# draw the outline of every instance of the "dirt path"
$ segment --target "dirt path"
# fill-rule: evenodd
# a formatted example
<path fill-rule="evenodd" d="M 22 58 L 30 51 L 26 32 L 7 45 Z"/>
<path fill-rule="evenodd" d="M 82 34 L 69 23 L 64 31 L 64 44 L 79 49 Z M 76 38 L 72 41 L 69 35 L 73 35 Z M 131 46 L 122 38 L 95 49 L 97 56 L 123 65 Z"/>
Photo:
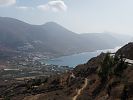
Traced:
<path fill-rule="evenodd" d="M 78 90 L 76 95 L 71 99 L 73 100 L 77 100 L 77 98 L 81 93 L 87 86 L 88 82 L 88 80 L 89 79 L 85 78 L 84 83 L 84 85 Z"/>

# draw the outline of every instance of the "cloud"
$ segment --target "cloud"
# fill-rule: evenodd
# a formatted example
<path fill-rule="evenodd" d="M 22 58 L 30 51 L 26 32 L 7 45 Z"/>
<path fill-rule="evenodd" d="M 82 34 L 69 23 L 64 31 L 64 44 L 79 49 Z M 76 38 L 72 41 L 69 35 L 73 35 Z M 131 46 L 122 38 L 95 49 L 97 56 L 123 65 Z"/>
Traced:
<path fill-rule="evenodd" d="M 29 7 L 21 6 L 19 7 L 15 7 L 18 9 L 23 10 L 27 10 L 28 8 Z"/>
<path fill-rule="evenodd" d="M 0 0 L 0 6 L 8 6 L 12 5 L 16 3 L 16 0 Z"/>
<path fill-rule="evenodd" d="M 25 11 L 35 9 L 32 7 L 20 6 L 15 8 L 21 10 Z"/>
<path fill-rule="evenodd" d="M 67 7 L 65 3 L 63 2 L 65 1 L 59 0 L 53 0 L 55 1 L 50 1 L 46 4 L 37 6 L 38 9 L 45 11 L 51 10 L 55 12 L 63 11 L 67 11 Z"/>

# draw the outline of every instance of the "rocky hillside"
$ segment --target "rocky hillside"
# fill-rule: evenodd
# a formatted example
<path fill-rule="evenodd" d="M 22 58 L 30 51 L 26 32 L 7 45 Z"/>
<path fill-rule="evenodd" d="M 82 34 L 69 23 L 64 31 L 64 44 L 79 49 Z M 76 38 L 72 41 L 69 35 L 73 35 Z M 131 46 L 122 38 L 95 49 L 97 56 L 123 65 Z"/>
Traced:
<path fill-rule="evenodd" d="M 46 78 L 39 79 L 29 80 L 23 82 L 19 82 L 13 81 L 11 83 L 7 82 L 2 82 L 4 83 L 0 85 L 0 97 L 3 98 L 14 100 L 44 100 L 45 97 L 45 100 L 133 100 L 133 64 L 128 64 L 128 62 L 125 62 L 125 57 L 121 56 L 126 52 L 122 52 L 122 54 L 117 54 L 103 53 L 98 56 L 91 59 L 87 62 L 87 63 L 76 66 L 71 72 L 67 72 L 61 75 L 53 76 Z M 118 50 L 119 51 L 123 50 L 124 47 L 127 51 L 126 47 L 130 48 L 133 44 L 131 43 L 130 43 Z"/>
<path fill-rule="evenodd" d="M 120 49 L 118 50 L 116 54 L 120 55 L 118 54 L 124 54 L 122 55 L 129 59 L 133 60 L 133 42 L 131 42 L 129 43 Z"/>

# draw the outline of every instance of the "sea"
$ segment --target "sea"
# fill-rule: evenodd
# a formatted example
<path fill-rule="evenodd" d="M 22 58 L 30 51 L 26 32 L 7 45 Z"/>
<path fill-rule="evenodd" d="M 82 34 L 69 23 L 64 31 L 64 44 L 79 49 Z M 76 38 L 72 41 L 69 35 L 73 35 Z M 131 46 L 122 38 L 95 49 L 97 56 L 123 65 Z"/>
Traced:
<path fill-rule="evenodd" d="M 84 64 L 85 63 L 93 57 L 95 57 L 102 53 L 103 52 L 104 53 L 108 52 L 115 53 L 120 47 L 121 49 L 121 46 L 117 46 L 119 47 L 116 47 L 112 49 L 97 50 L 92 52 L 85 52 L 71 55 L 67 56 L 64 56 L 57 58 L 52 59 L 44 60 L 44 63 L 49 64 L 62 66 L 66 66 L 73 67 L 73 68 L 80 64 Z"/>

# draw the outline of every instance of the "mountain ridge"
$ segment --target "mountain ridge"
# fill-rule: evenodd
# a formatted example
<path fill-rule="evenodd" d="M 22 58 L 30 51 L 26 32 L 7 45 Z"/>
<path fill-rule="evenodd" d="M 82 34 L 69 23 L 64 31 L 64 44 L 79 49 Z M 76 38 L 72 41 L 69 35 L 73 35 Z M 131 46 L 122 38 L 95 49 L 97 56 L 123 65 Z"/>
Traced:
<path fill-rule="evenodd" d="M 0 40 L 1 46 L 4 45 L 4 46 L 12 49 L 17 50 L 21 48 L 25 49 L 26 52 L 30 51 L 35 52 L 45 52 L 56 55 L 60 56 L 67 55 L 71 55 L 71 54 L 84 52 L 97 50 L 100 49 L 104 49 L 113 48 L 121 43 L 118 41 L 110 35 L 106 35 L 104 34 L 99 37 L 100 36 L 96 37 L 94 34 L 88 34 L 88 35 L 84 37 L 83 35 L 79 34 L 77 34 L 73 32 L 54 22 L 49 22 L 45 24 L 41 25 L 34 25 L 28 24 L 22 21 L 20 21 L 16 19 L 5 17 L 0 17 L 0 36 L 1 34 Z M 104 39 L 108 40 L 107 41 L 105 44 Z M 112 41 L 114 41 L 117 43 L 112 43 Z M 102 37 L 104 38 L 99 38 Z"/>

